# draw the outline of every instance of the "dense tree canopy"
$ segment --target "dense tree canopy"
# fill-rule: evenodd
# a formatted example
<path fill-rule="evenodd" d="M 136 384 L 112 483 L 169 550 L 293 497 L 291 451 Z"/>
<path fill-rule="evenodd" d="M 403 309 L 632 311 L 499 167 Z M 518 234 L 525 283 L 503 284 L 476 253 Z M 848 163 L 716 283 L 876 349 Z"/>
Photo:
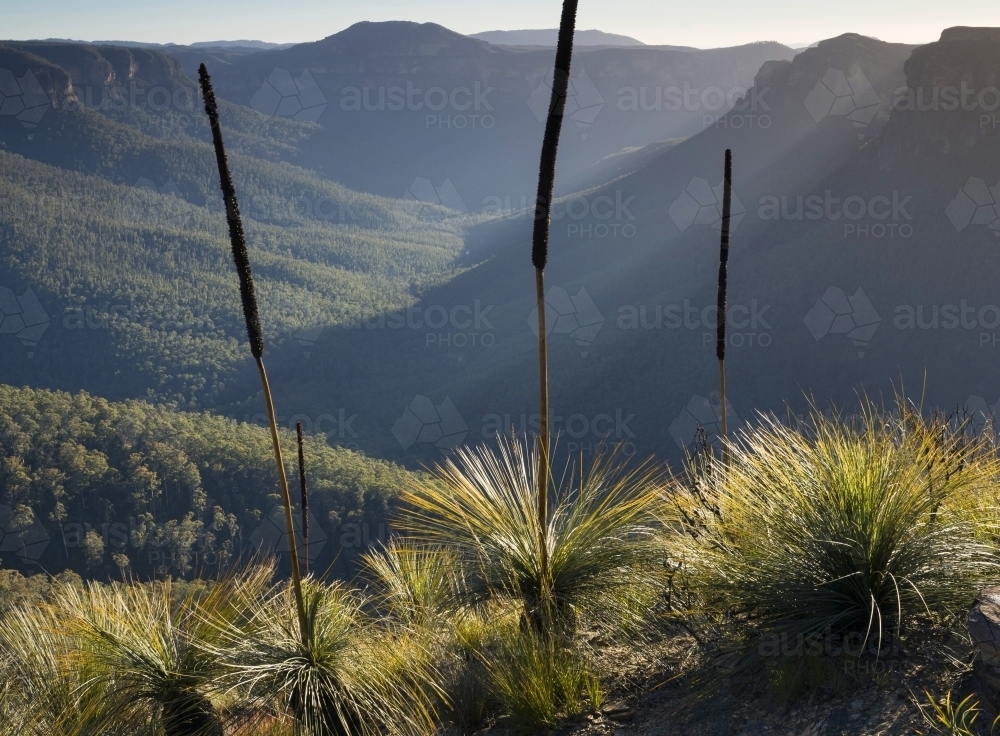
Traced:
<path fill-rule="evenodd" d="M 284 538 L 266 521 L 280 499 L 268 430 L 204 413 L 187 413 L 138 401 L 115 403 L 87 395 L 0 386 L 0 554 L 4 566 L 39 567 L 51 573 L 68 570 L 95 577 L 117 576 L 120 568 L 136 575 L 210 573 L 252 554 L 280 552 Z M 321 435 L 306 439 L 305 455 L 311 490 L 310 511 L 319 528 L 310 530 L 311 540 L 327 539 L 321 549 L 311 549 L 318 572 L 333 564 L 344 573 L 365 546 L 387 535 L 386 514 L 396 492 L 411 476 L 399 467 L 340 448 L 330 447 Z M 283 433 L 287 462 L 294 458 L 292 433 Z"/>

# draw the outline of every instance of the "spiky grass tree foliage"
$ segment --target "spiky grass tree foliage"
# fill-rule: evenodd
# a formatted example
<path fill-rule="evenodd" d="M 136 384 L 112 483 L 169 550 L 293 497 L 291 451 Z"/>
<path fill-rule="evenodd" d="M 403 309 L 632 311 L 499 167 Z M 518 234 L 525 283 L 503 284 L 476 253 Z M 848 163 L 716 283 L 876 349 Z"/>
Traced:
<path fill-rule="evenodd" d="M 518 442 L 502 442 L 497 450 L 486 447 L 458 449 L 457 454 L 400 494 L 403 508 L 397 525 L 418 543 L 452 550 L 459 569 L 458 594 L 461 604 L 473 606 L 496 602 L 515 605 L 537 631 L 572 630 L 581 616 L 595 625 L 616 629 L 637 622 L 647 611 L 659 579 L 653 528 L 661 497 L 655 472 L 649 465 L 625 469 L 614 455 L 596 459 L 590 467 L 568 471 L 555 488 L 555 504 L 545 527 L 540 529 L 535 507 L 539 450 L 529 451 Z M 549 553 L 547 571 L 543 549 Z"/>
<path fill-rule="evenodd" d="M 218 639 L 219 622 L 239 620 L 244 614 L 238 602 L 260 596 L 274 572 L 270 565 L 252 568 L 218 582 L 203 597 L 190 593 L 177 600 L 170 581 L 136 584 L 89 585 L 83 590 L 66 586 L 55 599 L 55 625 L 70 638 L 63 666 L 81 678 L 80 701 L 74 708 L 95 733 L 132 734 L 161 731 L 168 736 L 222 736 L 224 719 L 209 696 L 212 682 L 221 672 L 218 658 L 206 654 L 205 648 Z M 237 707 L 231 715 L 238 721 Z"/>
<path fill-rule="evenodd" d="M 455 603 L 456 581 L 455 555 L 447 548 L 424 546 L 403 538 L 395 538 L 384 548 L 367 552 L 362 559 L 363 574 L 371 583 L 376 593 L 379 605 L 395 618 L 407 624 L 431 629 L 441 624 L 445 627 L 455 622 L 444 619 Z"/>
<path fill-rule="evenodd" d="M 964 615 L 980 587 L 998 574 L 994 524 L 1000 468 L 992 442 L 955 429 L 942 419 L 925 420 L 902 400 L 891 415 L 866 402 L 860 417 L 851 421 L 814 412 L 807 423 L 793 429 L 772 418 L 746 431 L 732 445 L 727 470 L 711 459 L 693 468 L 690 477 L 673 488 L 675 530 L 665 540 L 681 581 L 694 597 L 686 619 L 718 623 L 741 667 L 789 655 L 860 655 L 863 650 L 883 651 L 890 644 L 929 625 L 952 623 Z"/>
<path fill-rule="evenodd" d="M 504 632 L 505 636 L 496 643 L 494 649 L 483 651 L 482 662 L 487 674 L 489 691 L 493 698 L 505 705 L 515 726 L 532 730 L 556 726 L 559 716 L 570 717 L 578 715 L 586 709 L 596 710 L 600 704 L 592 693 L 599 692 L 596 676 L 592 673 L 587 656 L 577 646 L 561 646 L 550 637 L 541 637 L 529 629 L 515 628 Z"/>
<path fill-rule="evenodd" d="M 79 691 L 81 680 L 79 674 L 64 666 L 66 654 L 71 648 L 68 636 L 56 618 L 54 608 L 47 606 L 18 605 L 11 608 L 0 619 L 0 698 L 0 736 L 66 736 L 83 732 L 86 724 L 78 706 L 86 701 L 86 695 Z"/>
<path fill-rule="evenodd" d="M 309 578 L 303 584 L 306 607 L 306 642 L 298 635 L 294 594 L 288 585 L 280 585 L 264 596 L 241 597 L 239 605 L 248 613 L 242 622 L 219 625 L 220 643 L 205 649 L 228 670 L 216 683 L 233 688 L 258 705 L 260 712 L 288 713 L 294 720 L 297 734 L 312 736 L 384 734 L 426 734 L 434 730 L 435 715 L 433 703 L 435 675 L 429 654 L 417 638 L 403 627 L 393 627 L 364 613 L 367 601 L 357 592 L 339 584 L 326 585 Z"/>
<path fill-rule="evenodd" d="M 226 155 L 215 95 L 206 66 L 202 63 L 199 68 L 199 79 L 206 113 L 209 119 L 230 235 L 232 253 L 239 281 L 241 300 L 251 352 L 256 362 L 268 416 L 277 472 L 285 514 L 286 532 L 289 541 L 292 578 L 302 638 L 305 642 L 305 615 L 298 554 L 289 488 L 283 460 L 273 400 L 263 359 L 264 344 L 254 283 L 239 206 Z"/>

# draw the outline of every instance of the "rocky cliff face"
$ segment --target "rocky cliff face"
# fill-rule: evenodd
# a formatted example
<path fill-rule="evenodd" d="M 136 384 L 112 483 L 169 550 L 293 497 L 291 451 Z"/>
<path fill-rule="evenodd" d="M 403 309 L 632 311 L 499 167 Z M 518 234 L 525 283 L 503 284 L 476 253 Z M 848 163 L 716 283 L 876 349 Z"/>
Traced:
<path fill-rule="evenodd" d="M 985 146 L 991 150 L 1000 140 L 1000 28 L 979 28 L 958 27 L 944 30 L 939 41 L 916 48 L 904 66 L 905 81 L 894 93 L 890 120 L 879 143 L 878 159 L 882 169 L 888 169 L 913 156 L 964 156 Z"/>
<path fill-rule="evenodd" d="M 60 68 L 69 79 L 72 87 L 77 91 L 94 88 L 128 87 L 130 82 L 140 83 L 144 86 L 164 86 L 170 88 L 185 84 L 190 86 L 192 82 L 186 78 L 178 60 L 168 54 L 151 49 L 54 42 L 25 42 L 14 41 L 3 44 L 10 49 L 43 60 L 56 67 Z"/>
<path fill-rule="evenodd" d="M 12 43 L 0 43 L 0 122 L 14 121 L 24 125 L 36 125 L 49 106 L 60 107 L 68 100 L 74 99 L 72 80 L 66 72 L 58 66 Z"/>
<path fill-rule="evenodd" d="M 904 81 L 903 66 L 913 49 L 912 45 L 887 43 L 849 32 L 835 38 L 825 40 L 797 55 L 793 60 L 765 62 L 754 81 L 758 90 L 770 88 L 775 110 L 796 117 L 808 114 L 817 124 L 826 118 L 846 118 L 852 124 L 861 140 L 868 139 L 888 120 L 893 93 Z"/>

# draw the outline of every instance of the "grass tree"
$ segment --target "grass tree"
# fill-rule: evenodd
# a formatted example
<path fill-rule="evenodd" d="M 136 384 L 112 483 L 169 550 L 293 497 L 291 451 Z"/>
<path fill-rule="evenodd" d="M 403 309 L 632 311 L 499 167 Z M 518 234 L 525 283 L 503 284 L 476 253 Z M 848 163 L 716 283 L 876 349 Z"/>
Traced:
<path fill-rule="evenodd" d="M 363 558 L 363 575 L 377 592 L 378 602 L 387 613 L 406 624 L 428 629 L 446 627 L 451 623 L 446 616 L 456 607 L 456 559 L 449 549 L 439 545 L 430 546 L 417 543 L 413 539 L 395 538 L 385 547 L 367 552 Z"/>
<path fill-rule="evenodd" d="M 580 620 L 613 630 L 628 628 L 644 616 L 659 584 L 654 529 L 661 498 L 658 474 L 650 464 L 625 468 L 616 456 L 600 457 L 588 468 L 569 469 L 555 487 L 553 510 L 541 526 L 535 503 L 541 464 L 537 445 L 532 451 L 516 441 L 501 440 L 499 451 L 486 447 L 457 449 L 456 455 L 400 493 L 404 510 L 396 524 L 417 543 L 448 551 L 454 557 L 457 574 L 456 591 L 461 605 L 476 606 L 498 603 L 516 606 L 535 631 L 572 631 Z"/>
<path fill-rule="evenodd" d="M 368 734 L 425 734 L 434 731 L 435 675 L 429 652 L 409 629 L 368 615 L 368 602 L 362 594 L 339 583 L 328 585 L 310 578 L 303 582 L 306 607 L 306 642 L 299 636 L 293 589 L 282 583 L 263 596 L 243 596 L 238 605 L 248 613 L 241 621 L 223 620 L 217 627 L 221 637 L 204 651 L 225 666 L 226 673 L 215 680 L 220 692 L 236 691 L 256 706 L 259 719 L 287 713 L 293 717 L 297 733 L 306 736 L 364 736 Z"/>
<path fill-rule="evenodd" d="M 539 351 L 540 417 L 536 509 L 539 530 L 545 529 L 548 511 L 549 461 L 549 409 L 547 343 L 544 272 L 547 263 L 549 234 L 556 167 L 556 158 L 568 92 L 578 0 L 564 0 L 559 29 L 549 110 L 546 122 L 540 159 L 535 218 L 532 239 L 532 262 L 535 272 Z M 548 578 L 548 553 L 544 538 L 539 537 L 539 561 L 543 580 Z"/>
<path fill-rule="evenodd" d="M 171 582 L 90 584 L 81 589 L 66 585 L 54 596 L 51 627 L 40 627 L 39 635 L 66 637 L 66 645 L 56 650 L 62 652 L 59 668 L 79 679 L 75 700 L 63 716 L 85 724 L 87 733 L 129 733 L 162 732 L 167 736 L 222 736 L 226 719 L 210 696 L 211 685 L 220 674 L 219 659 L 204 654 L 205 647 L 218 637 L 218 622 L 238 620 L 243 614 L 239 602 L 261 594 L 274 572 L 270 566 L 245 569 L 212 585 L 208 590 L 193 586 L 186 594 L 178 595 Z M 233 708 L 228 717 L 237 723 L 239 707 Z"/>
<path fill-rule="evenodd" d="M 666 540 L 670 556 L 679 567 L 678 581 L 690 594 L 690 608 L 680 613 L 689 621 L 711 622 L 742 666 L 758 665 L 769 652 L 815 654 L 837 652 L 855 657 L 939 626 L 958 624 L 981 586 L 996 575 L 997 486 L 1000 466 L 993 443 L 985 437 L 972 438 L 940 418 L 925 419 L 902 400 L 893 414 L 866 403 L 860 418 L 851 421 L 814 412 L 808 423 L 792 428 L 770 418 L 732 442 L 728 468 L 702 462 L 673 491 L 675 531 Z"/>
<path fill-rule="evenodd" d="M 263 360 L 264 345 L 253 278 L 238 201 L 229 168 L 218 113 L 217 103 L 206 66 L 202 63 L 199 68 L 199 78 L 206 112 L 208 116 L 213 139 L 234 260 L 239 280 L 241 298 L 251 352 L 257 365 L 268 416 L 273 448 L 286 522 L 286 532 L 289 542 L 292 577 L 302 640 L 306 641 L 306 620 L 297 547 L 289 488 L 283 460 L 273 400 Z"/>
<path fill-rule="evenodd" d="M 536 505 L 540 464 L 538 444 L 501 439 L 499 447 L 464 448 L 402 491 L 397 527 L 408 536 L 402 546 L 372 557 L 369 564 L 392 606 L 417 619 L 447 621 L 453 633 L 444 649 L 458 654 L 458 675 L 448 679 L 453 713 L 459 722 L 480 723 L 484 704 L 512 717 L 520 726 L 552 727 L 558 716 L 580 712 L 585 691 L 592 707 L 598 707 L 600 687 L 590 665 L 591 656 L 579 632 L 599 630 L 608 639 L 638 645 L 664 583 L 656 530 L 662 502 L 662 484 L 653 465 L 622 465 L 620 456 L 600 456 L 588 467 L 569 467 L 554 484 L 553 506 L 541 528 Z"/>
<path fill-rule="evenodd" d="M 66 656 L 72 647 L 69 636 L 57 618 L 57 608 L 23 603 L 8 609 L 0 619 L 0 672 L 4 673 L 0 686 L 0 736 L 70 736 L 84 731 L 87 725 L 79 707 L 89 699 L 79 689 L 82 683 L 79 673 L 65 666 Z"/>

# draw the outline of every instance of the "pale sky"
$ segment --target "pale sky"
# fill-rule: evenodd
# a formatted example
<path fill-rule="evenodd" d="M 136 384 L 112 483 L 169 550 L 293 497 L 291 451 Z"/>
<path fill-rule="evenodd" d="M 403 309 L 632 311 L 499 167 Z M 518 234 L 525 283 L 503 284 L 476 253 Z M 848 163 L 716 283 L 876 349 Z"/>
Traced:
<path fill-rule="evenodd" d="M 562 0 L 179 0 L 152 2 L 145 0 L 0 0 L 0 39 L 61 38 L 88 40 L 126 40 L 163 43 L 187 43 L 210 40 L 253 39 L 276 42 L 306 42 L 331 35 L 359 21 L 407 20 L 438 23 L 461 33 L 528 28 L 552 28 L 558 25 Z M 680 2 L 665 0 L 580 0 L 578 28 L 620 33 L 651 44 L 687 45 L 705 48 L 734 45 L 759 40 L 775 40 L 787 44 L 808 43 L 852 31 L 890 41 L 920 43 L 936 40 L 942 28 L 959 25 L 1000 26 L 1000 4 L 995 0 L 907 0 L 842 0 L 819 2 L 815 0 L 703 0 Z"/>

